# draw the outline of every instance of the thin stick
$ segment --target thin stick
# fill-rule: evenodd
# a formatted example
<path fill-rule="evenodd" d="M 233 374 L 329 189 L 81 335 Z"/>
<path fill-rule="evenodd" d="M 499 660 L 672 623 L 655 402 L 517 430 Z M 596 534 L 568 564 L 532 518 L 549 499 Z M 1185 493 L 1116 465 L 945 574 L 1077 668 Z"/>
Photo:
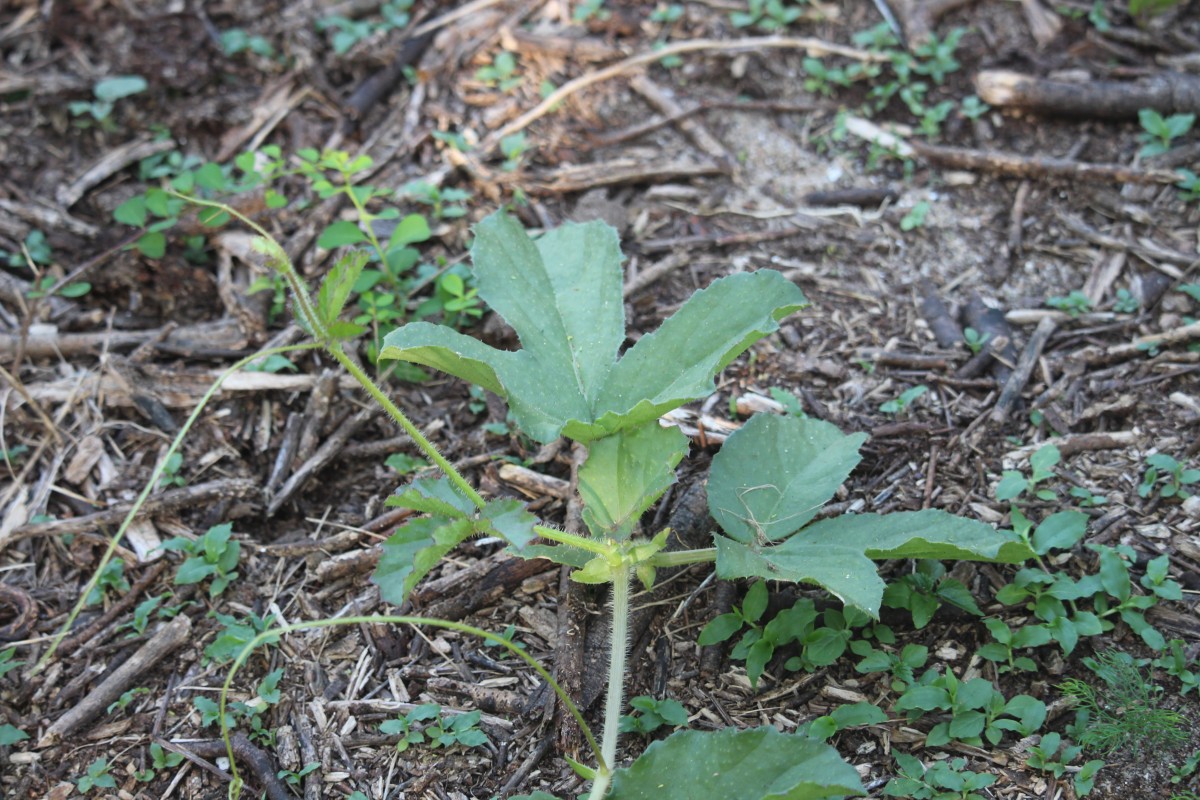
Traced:
<path fill-rule="evenodd" d="M 634 55 L 603 69 L 586 74 L 566 83 L 548 96 L 539 104 L 515 120 L 490 134 L 480 145 L 480 151 L 486 155 L 494 151 L 503 138 L 519 132 L 557 107 L 568 97 L 581 90 L 647 64 L 654 63 L 666 57 L 686 53 L 707 51 L 716 52 L 736 52 L 779 48 L 786 49 L 803 49 L 811 56 L 837 55 L 860 61 L 875 62 L 888 60 L 886 55 L 834 44 L 810 37 L 759 37 L 726 41 L 704 39 L 678 42 L 659 49 Z"/>

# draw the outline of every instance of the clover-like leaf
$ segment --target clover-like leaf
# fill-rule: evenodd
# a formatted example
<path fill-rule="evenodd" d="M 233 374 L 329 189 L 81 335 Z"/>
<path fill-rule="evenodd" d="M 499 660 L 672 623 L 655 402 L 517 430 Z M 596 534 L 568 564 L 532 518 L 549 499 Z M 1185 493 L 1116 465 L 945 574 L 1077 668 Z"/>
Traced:
<path fill-rule="evenodd" d="M 506 399 L 520 429 L 539 442 L 550 442 L 561 434 L 585 442 L 645 423 L 676 407 L 714 391 L 713 376 L 758 339 L 778 329 L 778 320 L 808 304 L 799 288 L 774 271 L 744 273 L 722 278 L 695 295 L 655 333 L 644 336 L 618 360 L 619 350 L 625 339 L 621 260 L 616 232 L 604 223 L 567 224 L 545 233 L 535 244 L 513 218 L 498 212 L 479 223 L 472 252 L 479 295 L 514 328 L 523 346 L 519 351 L 500 351 L 444 326 L 418 322 L 393 331 L 385 339 L 380 357 L 408 361 L 438 369 L 484 387 Z"/>
<path fill-rule="evenodd" d="M 865 794 L 858 774 L 831 746 L 804 735 L 783 734 L 770 726 L 745 730 L 728 728 L 713 732 L 683 730 L 652 744 L 630 767 L 615 770 L 609 800 L 807 800 Z"/>

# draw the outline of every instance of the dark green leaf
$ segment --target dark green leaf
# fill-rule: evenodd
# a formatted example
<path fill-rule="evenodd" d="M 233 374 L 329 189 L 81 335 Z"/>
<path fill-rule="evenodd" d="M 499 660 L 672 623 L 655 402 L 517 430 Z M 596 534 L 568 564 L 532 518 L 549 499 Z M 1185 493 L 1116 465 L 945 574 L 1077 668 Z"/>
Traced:
<path fill-rule="evenodd" d="M 378 585 L 383 599 L 396 605 L 402 604 L 413 587 L 452 549 L 475 532 L 471 520 L 460 518 L 428 517 L 411 521 L 397 530 L 384 544 L 379 564 L 371 580 Z"/>

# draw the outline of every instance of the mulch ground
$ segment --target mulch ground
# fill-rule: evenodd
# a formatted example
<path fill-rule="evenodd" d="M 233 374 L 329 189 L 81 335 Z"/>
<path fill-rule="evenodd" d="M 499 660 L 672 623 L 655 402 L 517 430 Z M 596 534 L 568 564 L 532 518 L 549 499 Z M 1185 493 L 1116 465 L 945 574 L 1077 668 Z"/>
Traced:
<path fill-rule="evenodd" d="M 318 353 L 295 355 L 296 372 L 242 374 L 222 388 L 186 440 L 176 481 L 160 486 L 117 550 L 125 582 L 85 609 L 43 669 L 34 669 L 95 571 L 108 540 L 178 428 L 216 375 L 256 348 L 300 339 L 287 311 L 272 314 L 270 292 L 250 294 L 251 262 L 236 226 L 208 232 L 185 214 L 160 258 L 130 247 L 142 232 L 113 220 L 112 211 L 158 182 L 153 166 L 230 160 L 253 147 L 340 149 L 373 157 L 369 183 L 395 189 L 415 180 L 470 193 L 464 216 L 435 219 L 421 261 L 463 261 L 472 223 L 509 201 L 528 228 L 600 218 L 618 227 L 627 258 L 627 320 L 633 336 L 652 330 L 695 290 L 732 271 L 778 268 L 800 285 L 814 304 L 722 373 L 717 396 L 684 419 L 695 446 L 653 522 L 705 537 L 704 476 L 723 429 L 781 397 L 845 430 L 870 432 L 862 464 L 837 499 L 839 510 L 886 512 L 934 507 L 1004 525 L 1009 504 L 995 502 L 995 481 L 1050 439 L 1064 452 L 1054 484 L 1108 498 L 1090 510 L 1089 542 L 1130 545 L 1142 560 L 1167 552 L 1186 599 L 1158 606 L 1150 619 L 1194 653 L 1200 643 L 1193 593 L 1200 588 L 1200 507 L 1138 489 L 1153 451 L 1196 466 L 1200 401 L 1197 301 L 1176 289 L 1199 280 L 1200 204 L 1185 201 L 1162 173 L 1200 163 L 1193 131 L 1164 156 L 1141 158 L 1136 111 L 1149 96 L 1127 88 L 1109 112 L 995 106 L 975 118 L 951 112 L 931 140 L 896 100 L 872 121 L 915 146 L 896 159 L 838 113 L 869 101 L 870 82 L 808 87 L 803 60 L 881 23 L 872 2 L 808 3 L 783 46 L 729 20 L 740 3 L 665 3 L 613 0 L 582 22 L 566 0 L 478 2 L 460 16 L 446 3 L 416 1 L 409 21 L 383 25 L 378 3 L 296 1 L 15 3 L 0 9 L 0 244 L 0 378 L 4 463 L 0 484 L 0 634 L 22 664 L 0 678 L 0 718 L 31 737 L 0 750 L 5 796 L 67 798 L 95 759 L 107 758 L 117 787 L 92 796 L 210 798 L 226 792 L 224 752 L 194 701 L 215 699 L 228 666 L 211 657 L 228 622 L 395 613 L 368 578 L 397 517 L 382 501 L 404 481 L 384 460 L 415 449 Z M 275 796 L 486 797 L 542 789 L 564 797 L 583 788 L 561 755 L 586 756 L 534 672 L 468 636 L 373 623 L 300 632 L 252 656 L 234 684 L 236 700 L 250 700 L 263 677 L 282 667 L 278 700 L 260 716 L 265 735 L 236 740 L 253 791 Z M 1089 86 L 1154 78 L 1167 70 L 1199 81 L 1200 2 L 1184 2 L 1138 25 L 1123 4 L 933 3 L 913 2 L 897 10 L 912 39 L 966 29 L 944 83 L 931 88 L 928 104 L 976 95 L 979 74 L 1002 69 Z M 691 567 L 644 595 L 628 693 L 676 697 L 701 729 L 774 723 L 788 730 L 851 698 L 879 693 L 847 660 L 810 675 L 772 665 L 756 691 L 726 649 L 695 646 L 700 626 L 738 601 L 743 590 Z M 515 560 L 486 542 L 464 545 L 416 590 L 405 612 L 455 619 L 514 636 L 560 675 L 598 719 L 605 597 L 569 584 L 549 562 Z M 564 523 L 573 457 L 571 446 L 538 448 L 506 428 L 504 404 L 451 380 L 388 381 L 389 394 L 488 497 L 518 496 L 544 521 Z M 895 721 L 834 739 L 876 797 L 893 772 L 892 745 L 928 759 L 947 752 L 999 777 L 987 797 L 1072 797 L 1071 785 L 1025 766 L 1021 743 L 922 751 L 922 729 Z M 1112 648 L 1150 655 L 1123 625 L 1063 659 L 1053 647 L 1035 651 L 1040 672 L 999 675 L 971 655 L 987 638 L 979 621 L 944 607 L 925 629 L 892 617 L 901 641 L 927 644 L 939 667 L 994 678 L 1005 695 L 1027 692 L 1051 702 L 1086 654 Z M 246 205 L 314 281 L 332 264 L 316 236 L 349 209 L 292 184 L 288 210 Z M 486 747 L 398 750 L 378 725 L 426 702 L 482 714 Z M 229 522 L 241 547 L 238 576 L 223 594 L 172 583 L 180 558 L 154 546 Z M 1111 757 L 1091 797 L 1169 797 L 1171 768 L 1200 746 L 1196 732 L 1179 751 L 1148 758 Z M 147 90 L 115 101 L 105 120 L 72 110 L 104 78 L 142 75 Z M 1008 570 L 957 565 L 985 612 L 1015 616 L 992 599 Z M 657 46 L 703 41 L 670 68 L 635 57 Z M 503 51 L 516 55 L 511 88 L 478 75 Z M 143 783 L 153 744 L 187 757 Z M 501 345 L 516 345 L 488 313 L 467 331 Z M 1044 303 L 1079 290 L 1091 309 L 1072 315 Z M 900 415 L 879 407 L 919 384 L 929 389 Z M 343 53 L 331 15 L 366 26 Z M 992 337 L 978 359 L 960 342 L 963 325 Z M 86 280 L 87 294 L 37 296 L 47 275 L 56 288 Z M 1059 569 L 1094 571 L 1094 555 L 1079 547 Z M 1170 701 L 1193 723 L 1200 719 L 1195 692 Z M 524 152 L 509 165 L 501 140 L 524 134 Z M 777 588 L 772 608 L 820 593 Z M 276 772 L 320 764 L 290 787 Z M 232 29 L 262 41 L 235 53 Z M 432 211 L 408 198 L 397 201 L 403 213 Z M 571 89 L 550 107 L 543 90 Z"/>

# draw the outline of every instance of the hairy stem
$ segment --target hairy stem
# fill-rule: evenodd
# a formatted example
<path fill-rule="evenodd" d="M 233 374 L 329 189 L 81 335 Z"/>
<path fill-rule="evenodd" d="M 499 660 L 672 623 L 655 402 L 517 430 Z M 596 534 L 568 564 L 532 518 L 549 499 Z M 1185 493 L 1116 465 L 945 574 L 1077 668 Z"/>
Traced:
<path fill-rule="evenodd" d="M 600 765 L 588 799 L 599 800 L 607 793 L 611 781 L 612 769 L 615 765 L 628 651 L 630 582 L 631 572 L 627 564 L 623 563 L 613 570 L 611 603 L 612 625 L 610 640 L 610 657 L 601 750 Z"/>

